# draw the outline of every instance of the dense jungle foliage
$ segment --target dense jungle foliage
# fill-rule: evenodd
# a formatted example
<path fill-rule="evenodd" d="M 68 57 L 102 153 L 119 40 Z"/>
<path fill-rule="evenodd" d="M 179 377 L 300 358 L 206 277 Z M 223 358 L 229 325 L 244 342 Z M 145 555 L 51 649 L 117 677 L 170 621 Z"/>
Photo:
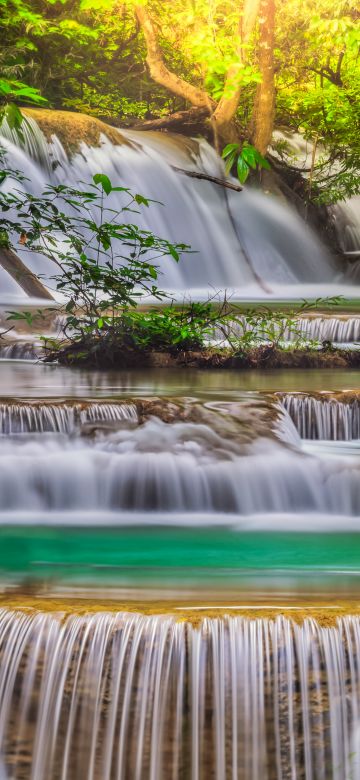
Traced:
<path fill-rule="evenodd" d="M 18 105 L 46 101 L 49 107 L 85 112 L 115 123 L 202 133 L 221 151 L 230 145 L 238 145 L 240 161 L 237 166 L 240 178 L 246 178 L 248 168 L 255 168 L 268 151 L 274 127 L 299 131 L 311 144 L 307 172 L 313 195 L 321 200 L 330 202 L 359 191 L 360 144 L 359 121 L 359 13 L 353 0 L 269 0 L 192 0 L 0 0 L 0 24 L 2 41 L 0 93 L 4 104 Z M 277 137 L 276 152 L 291 166 L 294 161 L 285 137 Z M 17 123 L 16 108 L 11 108 L 10 122 Z M 254 158 L 253 148 L 262 158 Z"/>

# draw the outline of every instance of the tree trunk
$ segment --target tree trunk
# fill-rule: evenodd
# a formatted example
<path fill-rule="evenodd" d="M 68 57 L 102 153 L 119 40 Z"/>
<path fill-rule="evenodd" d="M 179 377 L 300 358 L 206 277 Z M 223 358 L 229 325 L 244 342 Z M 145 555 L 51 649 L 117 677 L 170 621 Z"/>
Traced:
<path fill-rule="evenodd" d="M 259 19 L 259 64 L 262 80 L 257 88 L 251 125 L 252 125 L 252 143 L 261 154 L 265 155 L 271 140 L 273 130 L 275 107 L 274 59 L 275 4 L 275 0 L 260 0 Z"/>
<path fill-rule="evenodd" d="M 241 71 L 247 59 L 246 47 L 249 43 L 255 29 L 256 21 L 259 8 L 260 0 L 244 0 L 244 6 L 239 25 L 238 63 L 232 65 L 229 69 L 225 81 L 224 92 L 212 116 L 212 122 L 216 133 L 222 138 L 226 135 L 231 142 L 238 139 L 231 137 L 234 134 L 231 128 L 239 103 L 241 92 Z"/>
<path fill-rule="evenodd" d="M 235 116 L 239 103 L 241 88 L 240 80 L 242 68 L 247 59 L 246 48 L 250 41 L 255 29 L 260 0 L 244 0 L 243 12 L 240 16 L 239 29 L 238 62 L 230 67 L 226 77 L 223 95 L 217 105 L 210 97 L 206 91 L 192 85 L 169 70 L 165 64 L 162 51 L 158 43 L 156 28 L 150 15 L 144 5 L 135 5 L 136 16 L 144 34 L 147 50 L 147 55 L 146 59 L 151 77 L 160 85 L 189 102 L 197 109 L 208 111 L 209 123 L 203 117 L 204 125 L 210 123 L 214 138 L 214 144 L 218 151 L 227 143 L 239 141 L 239 133 L 236 126 Z M 145 124 L 144 129 L 155 129 L 157 121 L 157 127 L 165 128 L 164 119 Z M 174 126 L 180 113 L 185 116 L 186 112 L 178 112 L 174 117 Z M 167 118 L 168 127 L 171 122 L 171 118 Z"/>
<path fill-rule="evenodd" d="M 53 301 L 54 299 L 50 292 L 46 289 L 38 277 L 30 271 L 12 249 L 8 248 L 0 248 L 0 264 L 28 295 L 34 297 Z"/>

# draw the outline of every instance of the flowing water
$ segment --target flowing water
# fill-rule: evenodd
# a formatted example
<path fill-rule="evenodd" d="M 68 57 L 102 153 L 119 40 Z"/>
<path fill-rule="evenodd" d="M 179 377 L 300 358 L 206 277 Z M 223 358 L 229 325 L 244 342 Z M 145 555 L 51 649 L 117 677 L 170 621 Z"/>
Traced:
<path fill-rule="evenodd" d="M 0 773 L 1 780 L 198 780 L 235 778 L 245 780 L 343 780 L 360 778 L 360 620 L 358 612 L 360 473 L 358 372 L 271 372 L 267 375 L 199 371 L 189 393 L 192 375 L 185 372 L 92 373 L 11 360 L 1 364 L 0 435 Z M 353 594 L 348 616 L 337 617 L 337 600 Z M 148 614 L 159 598 L 164 602 L 159 614 Z M 319 616 L 311 617 L 311 605 L 321 600 Z"/>
<path fill-rule="evenodd" d="M 329 394 L 325 393 L 316 397 L 302 393 L 292 394 L 286 394 L 282 396 L 282 402 L 294 423 L 301 437 L 305 439 L 312 439 L 338 441 L 360 440 L 360 397 L 349 392 L 333 397 Z"/>
<path fill-rule="evenodd" d="M 278 780 L 285 778 L 310 778 L 342 780 L 359 777 L 360 651 L 360 618 L 341 618 L 331 628 L 323 628 L 308 618 L 301 626 L 281 617 L 275 620 L 231 618 L 201 620 L 197 627 L 165 616 L 149 617 L 124 613 L 66 617 L 55 614 L 34 614 L 4 609 L 0 615 L 1 662 L 0 685 L 0 745 L 4 762 L 3 777 L 39 780 L 110 780 L 124 777 L 205 780 L 209 779 Z"/>
<path fill-rule="evenodd" d="M 42 341 L 24 329 L 7 333 L 6 308 L 25 305 L 21 284 L 0 267 L 1 306 L 0 385 L 0 780 L 351 780 L 360 780 L 360 631 L 359 602 L 360 542 L 360 380 L 359 371 L 281 371 L 247 372 L 175 370 L 91 372 L 36 364 Z M 236 194 L 208 181 L 191 178 L 176 169 L 222 177 L 221 163 L 207 143 L 154 133 L 125 132 L 119 145 L 102 136 L 96 146 L 79 137 L 70 155 L 62 132 L 45 135 L 31 118 L 22 149 L 8 128 L 2 129 L 9 163 L 28 174 L 27 188 L 39 194 L 47 181 L 79 185 L 101 170 L 114 181 L 161 202 L 144 211 L 142 226 L 174 241 L 188 241 L 196 252 L 177 264 L 164 261 L 162 285 L 177 297 L 206 298 L 209 291 L 229 289 L 237 299 L 289 299 L 340 293 L 356 298 L 357 204 L 353 202 L 334 213 L 348 259 L 334 259 L 294 212 L 271 196 L 248 190 Z M 316 313 L 298 318 L 297 327 L 305 340 L 330 341 L 356 349 L 360 338 L 360 318 L 353 306 L 353 313 Z M 52 288 L 50 261 L 21 252 L 24 263 Z M 44 335 L 57 333 L 59 318 L 43 326 Z M 285 327 L 283 339 L 290 342 L 295 336 Z M 110 204 L 121 208 L 120 193 Z"/>
<path fill-rule="evenodd" d="M 103 135 L 98 146 L 88 146 L 84 140 L 70 157 L 55 132 L 48 141 L 31 117 L 24 149 L 19 148 L 19 140 L 10 129 L 2 126 L 2 142 L 6 150 L 9 166 L 25 171 L 28 178 L 26 187 L 39 195 L 47 181 L 72 185 L 89 182 L 95 173 L 101 172 L 109 176 L 113 183 L 127 186 L 157 202 L 138 217 L 142 226 L 170 240 L 189 243 L 196 254 L 185 255 L 179 264 L 164 260 L 162 285 L 181 300 L 186 292 L 197 298 L 226 289 L 242 299 L 254 299 L 270 297 L 285 299 L 344 294 L 348 297 L 359 297 L 359 289 L 353 281 L 355 267 L 348 265 L 346 260 L 339 264 L 322 246 L 317 238 L 292 209 L 271 196 L 247 188 L 239 194 L 205 180 L 198 180 L 179 173 L 178 169 L 203 173 L 220 178 L 224 175 L 221 161 L 205 141 L 190 141 L 158 133 L 123 131 L 118 145 L 114 145 Z M 43 278 L 51 288 L 51 264 L 44 258 L 19 251 L 19 255 L 33 272 Z M 124 205 L 123 193 L 113 193 L 109 199 L 109 207 L 120 208 Z M 6 300 L 14 298 L 13 279 L 8 283 L 3 280 L 2 288 Z M 18 287 L 18 296 L 25 296 Z"/>

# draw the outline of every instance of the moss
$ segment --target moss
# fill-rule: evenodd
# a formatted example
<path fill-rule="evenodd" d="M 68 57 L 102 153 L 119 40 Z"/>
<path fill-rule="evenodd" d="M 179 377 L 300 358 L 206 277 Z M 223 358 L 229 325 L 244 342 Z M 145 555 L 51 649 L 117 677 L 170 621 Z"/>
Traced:
<path fill-rule="evenodd" d="M 26 108 L 23 113 L 34 119 L 49 142 L 54 134 L 58 137 L 68 155 L 71 156 L 79 150 L 81 142 L 85 142 L 88 146 L 97 147 L 101 145 L 101 134 L 105 135 L 114 145 L 131 145 L 128 140 L 123 137 L 120 131 L 95 118 L 84 114 L 65 111 L 60 111 L 45 109 L 38 109 Z"/>
<path fill-rule="evenodd" d="M 260 618 L 273 619 L 281 615 L 301 625 L 306 618 L 313 618 L 322 627 L 331 627 L 336 625 L 337 618 L 347 616 L 360 616 L 360 603 L 355 600 L 341 601 L 335 604 L 300 601 L 277 607 L 257 603 L 244 594 L 238 597 L 237 601 L 230 600 L 214 602 L 208 607 L 204 607 L 205 595 L 202 601 L 178 602 L 167 600 L 143 601 L 123 601 L 110 598 L 101 600 L 47 596 L 42 594 L 37 595 L 16 590 L 0 595 L 0 607 L 13 610 L 56 613 L 66 617 L 73 614 L 79 615 L 92 614 L 99 612 L 128 612 L 149 615 L 172 615 L 178 622 L 187 622 L 197 627 L 205 617 L 214 619 L 226 616 L 235 616 L 250 619 Z M 247 602 L 246 606 L 239 606 L 239 599 Z"/>

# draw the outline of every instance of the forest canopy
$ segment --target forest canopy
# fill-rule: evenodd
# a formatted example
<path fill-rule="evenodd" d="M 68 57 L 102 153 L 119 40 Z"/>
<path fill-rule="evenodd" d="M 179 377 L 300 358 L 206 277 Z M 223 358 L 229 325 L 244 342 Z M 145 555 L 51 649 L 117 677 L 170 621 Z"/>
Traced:
<path fill-rule="evenodd" d="M 360 86 L 359 51 L 360 41 L 359 14 L 353 1 L 345 0 L 256 0 L 196 0 L 6 0 L 0 0 L 0 22 L 2 39 L 6 41 L 1 53 L 1 74 L 0 89 L 4 100 L 20 104 L 46 99 L 48 107 L 88 113 L 111 123 L 159 128 L 204 135 L 221 151 L 229 144 L 247 144 L 264 156 L 268 151 L 275 128 L 299 132 L 318 149 L 315 183 L 319 197 L 331 201 L 359 192 L 360 144 L 359 100 Z M 293 161 L 286 140 L 279 137 L 275 151 L 291 165 Z M 27 96 L 25 86 L 33 92 Z"/>

